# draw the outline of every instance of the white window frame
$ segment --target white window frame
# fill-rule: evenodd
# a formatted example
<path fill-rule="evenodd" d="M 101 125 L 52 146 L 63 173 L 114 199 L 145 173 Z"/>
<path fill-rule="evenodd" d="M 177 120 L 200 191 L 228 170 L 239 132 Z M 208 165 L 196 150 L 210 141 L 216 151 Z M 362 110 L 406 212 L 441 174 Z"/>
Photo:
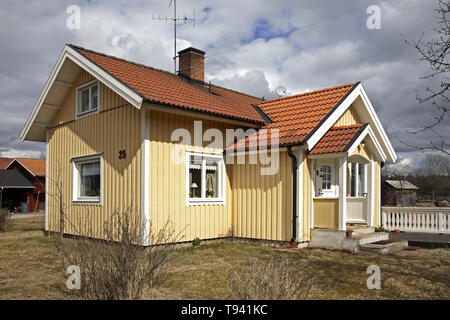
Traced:
<path fill-rule="evenodd" d="M 104 169 L 104 165 L 103 154 L 96 154 L 98 155 L 93 155 L 75 158 L 71 159 L 72 165 L 72 203 L 80 205 L 103 205 L 103 200 L 104 190 L 103 185 Z M 93 163 L 100 162 L 100 195 L 97 197 L 80 197 L 80 177 L 79 166 L 82 164 Z"/>
<path fill-rule="evenodd" d="M 76 119 L 78 119 L 89 115 L 98 113 L 100 108 L 100 85 L 98 80 L 95 79 L 93 80 L 83 84 L 76 88 L 76 105 L 75 103 L 76 111 Z M 82 112 L 80 111 L 81 103 L 81 92 L 89 88 L 89 107 L 88 111 Z M 97 108 L 92 108 L 92 95 L 91 91 L 93 87 L 94 87 L 97 86 Z"/>
<path fill-rule="evenodd" d="M 334 160 L 317 160 L 314 172 L 315 178 L 314 184 L 316 187 L 315 194 L 315 198 L 322 198 L 335 199 L 339 197 L 338 192 L 337 178 L 336 161 Z M 331 170 L 331 189 L 322 189 L 322 180 L 320 174 L 321 168 L 325 165 L 330 166 Z"/>
<path fill-rule="evenodd" d="M 350 162 L 349 165 L 349 184 L 348 182 L 349 190 L 348 197 L 355 198 L 367 198 L 368 194 L 367 179 L 368 179 L 367 172 L 368 163 L 356 162 Z M 357 195 L 359 187 L 359 183 L 360 183 L 358 178 L 359 168 L 360 164 L 364 166 L 364 169 L 362 173 L 364 177 L 364 184 L 361 189 L 362 193 L 362 195 Z M 351 195 L 352 187 L 351 188 L 353 179 L 352 174 L 352 168 L 353 164 L 355 167 L 355 174 L 356 172 L 355 179 L 355 185 L 356 195 L 354 196 Z"/>
<path fill-rule="evenodd" d="M 226 201 L 226 170 L 223 155 L 202 153 L 186 151 L 185 153 L 186 163 L 185 162 L 186 170 L 186 206 L 207 205 L 225 205 Z M 190 160 L 191 156 L 202 157 L 202 172 L 201 177 L 202 181 L 201 188 L 201 198 L 190 198 L 189 172 L 190 166 Z M 218 181 L 217 185 L 219 198 L 207 198 L 205 194 L 206 192 L 205 186 L 206 186 L 206 160 L 219 160 L 218 171 Z"/>

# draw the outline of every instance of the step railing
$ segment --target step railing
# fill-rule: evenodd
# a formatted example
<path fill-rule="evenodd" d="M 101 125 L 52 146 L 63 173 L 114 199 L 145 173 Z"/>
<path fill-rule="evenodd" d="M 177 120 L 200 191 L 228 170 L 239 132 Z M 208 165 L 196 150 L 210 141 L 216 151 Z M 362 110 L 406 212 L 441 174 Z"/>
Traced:
<path fill-rule="evenodd" d="M 409 232 L 438 233 L 450 233 L 450 208 L 432 207 L 382 207 L 382 226 L 389 231 L 397 230 Z"/>

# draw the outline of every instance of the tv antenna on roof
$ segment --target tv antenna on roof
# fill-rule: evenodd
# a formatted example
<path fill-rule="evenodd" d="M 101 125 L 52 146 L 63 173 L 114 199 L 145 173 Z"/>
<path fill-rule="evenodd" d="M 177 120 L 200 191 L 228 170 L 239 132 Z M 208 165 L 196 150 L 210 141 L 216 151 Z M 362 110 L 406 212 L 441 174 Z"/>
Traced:
<path fill-rule="evenodd" d="M 164 21 L 169 21 L 174 23 L 174 58 L 173 56 L 174 62 L 174 73 L 178 72 L 177 71 L 176 69 L 177 47 L 176 43 L 177 37 L 176 39 L 177 33 L 177 25 L 181 23 L 185 24 L 189 22 L 193 22 L 193 26 L 195 29 L 195 9 L 194 12 L 194 17 L 192 18 L 188 17 L 185 15 L 181 18 L 177 16 L 177 5 L 176 7 L 177 0 L 170 0 L 169 5 L 169 7 L 171 7 L 173 2 L 174 14 L 173 12 L 173 17 L 160 17 L 162 16 L 155 17 L 151 16 L 153 20 Z"/>

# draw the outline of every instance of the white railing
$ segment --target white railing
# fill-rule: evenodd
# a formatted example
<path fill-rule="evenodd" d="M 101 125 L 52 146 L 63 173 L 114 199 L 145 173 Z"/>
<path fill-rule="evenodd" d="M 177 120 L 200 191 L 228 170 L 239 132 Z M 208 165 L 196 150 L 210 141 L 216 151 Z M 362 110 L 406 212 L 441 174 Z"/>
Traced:
<path fill-rule="evenodd" d="M 436 233 L 450 233 L 450 208 L 430 207 L 382 207 L 382 226 L 389 231 L 396 230 L 411 232 Z"/>

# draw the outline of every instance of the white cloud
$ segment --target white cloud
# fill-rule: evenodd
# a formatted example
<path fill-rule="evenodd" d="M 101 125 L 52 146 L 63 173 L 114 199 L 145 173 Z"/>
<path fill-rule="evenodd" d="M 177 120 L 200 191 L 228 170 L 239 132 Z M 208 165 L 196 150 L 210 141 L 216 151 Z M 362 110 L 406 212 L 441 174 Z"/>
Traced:
<path fill-rule="evenodd" d="M 417 78 L 426 73 L 428 66 L 418 62 L 417 51 L 404 43 L 403 39 L 415 40 L 424 32 L 428 38 L 435 23 L 433 7 L 435 3 L 430 1 L 408 0 L 382 2 L 382 30 L 367 30 L 364 5 L 374 4 L 373 1 L 357 2 L 349 0 L 335 1 L 267 1 L 263 3 L 259 0 L 237 1 L 178 1 L 178 15 L 192 15 L 195 9 L 197 21 L 195 28 L 188 24 L 179 26 L 177 44 L 179 50 L 191 45 L 207 51 L 206 70 L 208 79 L 218 84 L 269 98 L 278 85 L 284 85 L 292 94 L 361 80 L 390 135 L 398 151 L 407 152 L 412 150 L 398 140 L 425 143 L 436 137 L 423 136 L 413 137 L 407 134 L 406 130 L 416 127 L 433 118 L 433 110 L 428 106 L 419 105 L 415 99 L 414 89 L 425 87 L 425 83 Z M 169 16 L 173 13 L 167 1 L 126 0 L 102 1 L 43 1 L 5 0 L 0 2 L 0 18 L 2 22 L 1 42 L 5 45 L 0 53 L 0 80 L 4 84 L 0 88 L 0 148 L 38 152 L 43 148 L 41 144 L 20 142 L 18 136 L 64 44 L 68 42 L 167 70 L 173 70 L 173 25 L 169 22 L 152 21 L 152 16 Z M 66 7 L 72 3 L 81 6 L 82 29 L 73 31 L 66 29 Z M 447 122 L 443 129 L 448 135 L 450 128 Z"/>

